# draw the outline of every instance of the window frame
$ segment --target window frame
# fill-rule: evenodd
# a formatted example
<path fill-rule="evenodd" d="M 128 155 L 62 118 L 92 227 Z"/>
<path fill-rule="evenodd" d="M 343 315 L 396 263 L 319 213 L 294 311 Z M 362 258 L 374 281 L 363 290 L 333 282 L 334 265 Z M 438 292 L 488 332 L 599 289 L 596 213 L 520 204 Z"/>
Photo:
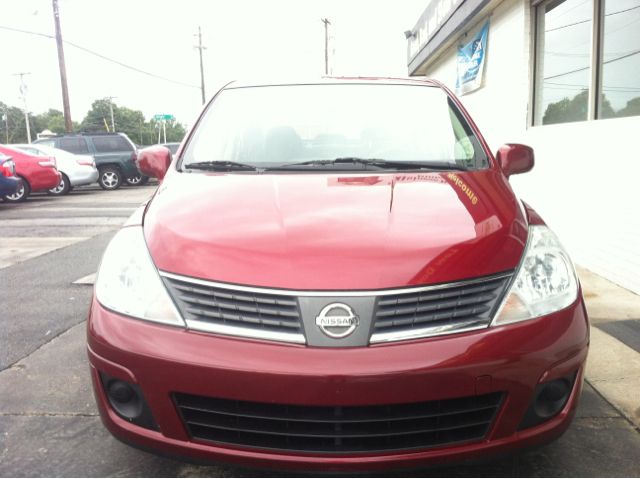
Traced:
<path fill-rule="evenodd" d="M 78 155 L 84 155 L 89 154 L 89 146 L 84 138 L 80 137 L 70 137 L 66 138 L 60 138 L 60 146 L 59 148 L 70 153 Z M 82 145 L 85 147 L 78 150 L 78 151 L 66 149 L 62 147 L 64 142 L 76 142 L 78 146 Z"/>
<path fill-rule="evenodd" d="M 104 136 L 102 137 L 92 137 L 93 145 L 97 153 L 107 154 L 120 153 L 126 151 L 136 151 L 126 140 L 126 139 L 120 136 Z M 120 143 L 126 147 L 124 148 L 109 149 L 108 151 L 103 151 L 102 146 L 98 146 L 102 143 L 102 139 L 109 142 L 115 141 L 116 144 Z"/>
<path fill-rule="evenodd" d="M 586 121 L 598 121 L 615 119 L 619 118 L 603 118 L 599 115 L 603 72 L 603 65 L 602 58 L 604 47 L 604 20 L 605 0 L 592 0 L 592 7 L 589 68 L 589 89 Z M 551 125 L 535 125 L 535 112 L 536 90 L 537 86 L 536 79 L 537 74 L 538 36 L 538 8 L 551 0 L 531 0 L 529 13 L 530 19 L 530 77 L 529 112 L 527 124 L 527 128 L 535 128 L 543 126 L 556 126 L 568 123 L 555 123 Z M 567 122 L 571 123 L 582 123 L 580 122 Z"/>

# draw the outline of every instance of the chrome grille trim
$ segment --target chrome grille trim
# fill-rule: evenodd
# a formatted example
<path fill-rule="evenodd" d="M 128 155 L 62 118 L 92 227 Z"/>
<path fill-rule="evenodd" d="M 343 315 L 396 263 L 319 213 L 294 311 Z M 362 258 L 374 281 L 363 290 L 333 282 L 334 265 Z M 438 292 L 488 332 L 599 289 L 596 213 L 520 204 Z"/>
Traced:
<path fill-rule="evenodd" d="M 508 287 L 512 274 L 506 276 L 483 278 L 485 281 L 473 281 L 462 286 L 450 284 L 436 291 L 424 291 L 379 298 L 373 320 L 373 333 L 370 339 L 370 344 L 421 338 L 471 331 L 488 327 Z"/>
<path fill-rule="evenodd" d="M 243 291 L 215 286 L 175 275 L 168 277 L 164 275 L 163 280 L 180 311 L 189 329 L 211 333 L 300 344 L 306 344 L 306 339 L 303 332 L 303 323 L 297 297 Z"/>
<path fill-rule="evenodd" d="M 291 290 L 238 285 L 206 280 L 159 271 L 190 329 L 217 334 L 298 344 L 307 344 L 298 299 L 306 297 L 369 297 L 376 305 L 371 321 L 371 333 L 368 344 L 375 344 L 432 337 L 473 331 L 488 328 L 496 312 L 496 303 L 501 303 L 512 281 L 514 272 L 510 271 L 484 277 L 436 285 L 380 290 L 320 291 Z"/>
<path fill-rule="evenodd" d="M 442 284 L 426 286 L 419 286 L 395 289 L 373 290 L 355 290 L 351 291 L 329 290 L 314 291 L 310 290 L 296 290 L 256 287 L 217 282 L 179 275 L 159 270 L 159 274 L 164 277 L 206 286 L 246 292 L 288 296 L 331 297 L 353 297 L 376 296 L 384 296 L 416 293 L 481 283 L 512 276 L 513 272 L 500 273 L 492 276 Z"/>
<path fill-rule="evenodd" d="M 225 335 L 256 339 L 262 339 L 288 343 L 301 344 L 305 344 L 306 340 L 303 334 L 299 333 L 289 333 L 266 331 L 258 331 L 246 328 L 214 324 L 192 319 L 186 319 L 187 327 L 190 329 L 199 331 Z"/>
<path fill-rule="evenodd" d="M 474 331 L 488 328 L 488 323 L 483 321 L 470 321 L 467 323 L 441 326 L 427 327 L 404 332 L 378 333 L 372 333 L 370 340 L 370 344 L 375 344 L 408 340 L 439 336 Z"/>

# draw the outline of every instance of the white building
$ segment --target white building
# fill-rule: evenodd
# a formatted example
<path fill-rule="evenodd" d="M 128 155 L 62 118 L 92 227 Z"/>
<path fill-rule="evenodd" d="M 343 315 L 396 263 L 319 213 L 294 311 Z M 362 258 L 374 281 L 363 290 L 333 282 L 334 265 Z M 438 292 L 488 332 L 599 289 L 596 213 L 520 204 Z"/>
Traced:
<path fill-rule="evenodd" d="M 484 70 L 480 88 L 459 97 L 494 152 L 504 143 L 522 143 L 534 147 L 536 162 L 533 172 L 509 179 L 516 193 L 540 213 L 570 251 L 575 262 L 640 295 L 640 0 L 432 0 L 410 34 L 408 49 L 409 75 L 438 79 L 454 91 L 457 75 L 457 45 L 467 45 L 489 18 L 489 27 Z"/>

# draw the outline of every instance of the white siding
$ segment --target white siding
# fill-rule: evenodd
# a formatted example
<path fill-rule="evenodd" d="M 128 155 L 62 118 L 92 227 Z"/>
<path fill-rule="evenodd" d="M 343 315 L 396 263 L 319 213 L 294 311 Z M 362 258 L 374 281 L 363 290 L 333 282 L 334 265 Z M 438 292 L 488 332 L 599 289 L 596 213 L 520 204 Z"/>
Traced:
<path fill-rule="evenodd" d="M 640 162 L 640 117 L 574 123 L 527 128 L 527 115 L 530 93 L 530 6 L 527 0 L 505 0 L 491 11 L 485 73 L 481 88 L 460 98 L 494 152 L 502 143 L 517 142 L 533 146 L 536 156 L 536 165 L 533 171 L 524 175 L 512 177 L 511 182 L 516 192 L 540 213 L 568 248 L 575 262 L 640 295 Z M 426 77 L 438 79 L 453 89 L 456 75 L 456 45 L 442 52 L 427 69 Z M 466 44 L 484 24 L 486 16 L 471 21 L 472 29 L 459 41 Z"/>

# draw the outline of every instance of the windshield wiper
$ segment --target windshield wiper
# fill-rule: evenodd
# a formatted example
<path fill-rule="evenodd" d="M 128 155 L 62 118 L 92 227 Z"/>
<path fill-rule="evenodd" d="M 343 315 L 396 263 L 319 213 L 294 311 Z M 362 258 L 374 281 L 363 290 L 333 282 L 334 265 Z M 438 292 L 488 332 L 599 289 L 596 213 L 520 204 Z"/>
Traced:
<path fill-rule="evenodd" d="M 188 169 L 213 170 L 249 170 L 253 171 L 262 170 L 254 166 L 246 164 L 229 161 L 205 161 L 203 162 L 197 162 L 188 164 L 183 166 L 183 168 Z"/>
<path fill-rule="evenodd" d="M 341 157 L 333 159 L 313 160 L 305 162 L 280 165 L 276 167 L 268 167 L 267 170 L 294 169 L 320 166 L 324 166 L 348 164 L 356 164 L 365 166 L 372 166 L 380 168 L 399 169 L 399 170 L 416 169 L 451 170 L 468 171 L 467 166 L 445 161 L 429 161 L 425 162 L 413 161 L 397 161 L 378 159 L 369 159 L 353 157 Z"/>

